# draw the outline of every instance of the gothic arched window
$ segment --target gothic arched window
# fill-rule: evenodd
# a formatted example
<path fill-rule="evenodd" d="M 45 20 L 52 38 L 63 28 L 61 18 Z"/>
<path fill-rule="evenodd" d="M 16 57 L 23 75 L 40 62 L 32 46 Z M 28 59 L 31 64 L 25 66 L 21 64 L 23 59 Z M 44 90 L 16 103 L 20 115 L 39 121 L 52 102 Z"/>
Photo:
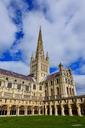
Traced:
<path fill-rule="evenodd" d="M 35 91 L 36 89 L 36 85 L 34 83 L 33 88 Z"/>
<path fill-rule="evenodd" d="M 7 88 L 12 88 L 12 83 L 10 81 L 7 86 Z"/>
<path fill-rule="evenodd" d="M 18 84 L 17 87 L 18 90 L 22 89 L 21 88 L 21 84 Z"/>
<path fill-rule="evenodd" d="M 57 95 L 59 95 L 59 87 L 57 87 Z"/>
<path fill-rule="evenodd" d="M 41 87 L 40 85 L 39 90 L 42 90 L 42 86 Z"/>
<path fill-rule="evenodd" d="M 29 86 L 26 85 L 25 88 L 27 93 L 28 91 L 29 93 Z"/>
<path fill-rule="evenodd" d="M 51 89 L 51 96 L 55 95 L 54 94 L 53 89 Z"/>

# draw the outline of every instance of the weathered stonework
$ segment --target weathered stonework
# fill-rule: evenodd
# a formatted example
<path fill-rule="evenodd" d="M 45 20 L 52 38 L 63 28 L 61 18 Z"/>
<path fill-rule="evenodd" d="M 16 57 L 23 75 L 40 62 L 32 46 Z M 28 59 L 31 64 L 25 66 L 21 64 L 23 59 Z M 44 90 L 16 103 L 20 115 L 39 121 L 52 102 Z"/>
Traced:
<path fill-rule="evenodd" d="M 7 115 L 7 116 L 14 115 L 18 115 L 16 116 L 23 115 L 27 116 L 30 115 L 56 115 L 56 116 L 60 115 L 64 116 L 67 115 L 71 116 L 76 115 L 80 116 L 85 115 L 85 95 L 77 96 L 76 91 L 75 83 L 73 77 L 71 69 L 65 69 L 61 63 L 59 65 L 59 70 L 57 73 L 49 74 L 49 61 L 48 52 L 45 57 L 43 46 L 42 36 L 41 29 L 40 27 L 40 29 L 38 39 L 37 49 L 36 52 L 35 56 L 33 55 L 32 55 L 30 63 L 30 75 L 27 76 L 12 72 L 2 69 L 0 69 L 0 116 Z"/>

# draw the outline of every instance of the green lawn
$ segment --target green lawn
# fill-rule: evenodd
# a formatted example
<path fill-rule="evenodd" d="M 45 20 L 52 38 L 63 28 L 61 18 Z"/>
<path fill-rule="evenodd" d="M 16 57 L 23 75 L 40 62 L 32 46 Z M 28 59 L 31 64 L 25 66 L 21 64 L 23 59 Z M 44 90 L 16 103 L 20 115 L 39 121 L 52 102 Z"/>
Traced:
<path fill-rule="evenodd" d="M 0 128 L 85 128 L 85 117 L 80 117 L 74 116 L 76 117 L 64 116 L 66 117 L 58 116 L 59 117 L 53 116 L 30 116 L 24 117 L 26 116 L 22 116 L 18 117 L 0 117 Z M 77 124 L 81 126 L 76 126 Z"/>

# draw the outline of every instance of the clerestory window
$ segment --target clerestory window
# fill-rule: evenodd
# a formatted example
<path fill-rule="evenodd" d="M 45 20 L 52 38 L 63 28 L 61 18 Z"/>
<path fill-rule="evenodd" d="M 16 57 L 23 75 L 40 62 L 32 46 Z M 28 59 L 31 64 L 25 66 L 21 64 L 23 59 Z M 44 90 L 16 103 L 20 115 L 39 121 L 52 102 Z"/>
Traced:
<path fill-rule="evenodd" d="M 12 88 L 12 83 L 10 83 L 12 82 L 8 83 L 7 88 Z"/>

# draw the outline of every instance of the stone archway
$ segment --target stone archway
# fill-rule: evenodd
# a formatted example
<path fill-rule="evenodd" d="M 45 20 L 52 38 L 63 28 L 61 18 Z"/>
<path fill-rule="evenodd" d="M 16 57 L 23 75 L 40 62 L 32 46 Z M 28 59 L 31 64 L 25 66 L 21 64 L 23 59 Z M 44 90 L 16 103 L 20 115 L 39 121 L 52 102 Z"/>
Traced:
<path fill-rule="evenodd" d="M 64 111 L 65 115 L 69 115 L 69 109 L 67 104 L 65 104 L 64 107 Z"/>
<path fill-rule="evenodd" d="M 52 107 L 52 115 L 55 115 L 55 108 L 53 104 Z"/>
<path fill-rule="evenodd" d="M 78 115 L 77 108 L 76 104 L 72 104 L 71 107 L 72 105 L 72 114 L 74 115 Z"/>
<path fill-rule="evenodd" d="M 24 113 L 24 106 L 20 106 L 19 109 L 19 115 L 24 115 L 25 111 Z"/>
<path fill-rule="evenodd" d="M 57 105 L 57 109 L 58 115 L 61 115 L 61 105 Z"/>
<path fill-rule="evenodd" d="M 50 108 L 48 104 L 47 107 L 47 115 L 50 115 Z"/>
<path fill-rule="evenodd" d="M 7 105 L 3 105 L 2 107 L 1 105 L 1 113 L 0 111 L 1 115 L 7 115 Z"/>
<path fill-rule="evenodd" d="M 81 114 L 84 115 L 85 115 L 85 103 L 84 103 L 80 105 L 81 109 Z"/>
<path fill-rule="evenodd" d="M 39 106 L 34 106 L 34 114 L 38 114 L 38 109 L 39 111 L 38 107 Z"/>
<path fill-rule="evenodd" d="M 12 105 L 10 111 L 10 115 L 16 115 L 16 105 Z"/>
<path fill-rule="evenodd" d="M 32 106 L 28 106 L 27 109 L 27 113 L 28 115 L 32 114 Z"/>

